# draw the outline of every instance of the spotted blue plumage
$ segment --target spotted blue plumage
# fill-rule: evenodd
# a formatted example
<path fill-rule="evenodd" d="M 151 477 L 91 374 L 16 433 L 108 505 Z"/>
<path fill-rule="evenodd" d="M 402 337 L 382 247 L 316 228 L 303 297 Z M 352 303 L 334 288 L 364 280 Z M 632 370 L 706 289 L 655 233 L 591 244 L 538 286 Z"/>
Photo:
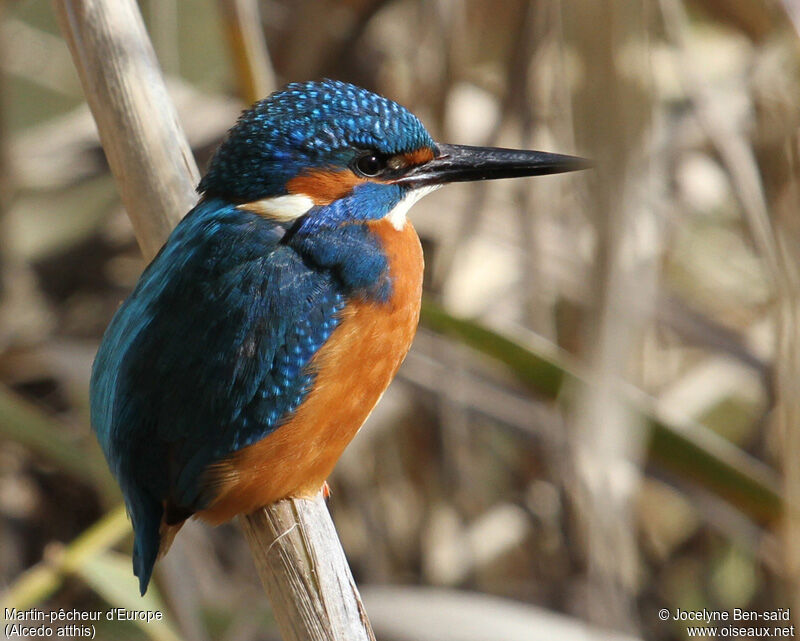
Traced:
<path fill-rule="evenodd" d="M 216 199 L 201 204 L 184 219 L 113 319 L 98 352 L 91 383 L 93 425 L 114 472 L 122 487 L 137 535 L 134 560 L 137 575 L 145 586 L 158 549 L 158 531 L 164 500 L 181 514 L 204 508 L 213 497 L 214 488 L 203 484 L 203 473 L 209 464 L 265 437 L 297 409 L 313 383 L 314 374 L 306 365 L 337 326 L 347 296 L 380 280 L 386 261 L 377 260 L 349 281 L 344 248 L 338 255 L 317 251 L 317 243 L 280 225 Z M 352 252 L 355 243 L 369 249 L 371 238 L 352 226 L 346 242 Z M 325 268 L 312 262 L 318 254 Z"/>
<path fill-rule="evenodd" d="M 417 117 L 395 102 L 350 84 L 332 80 L 317 82 L 294 83 L 244 112 L 219 149 L 199 187 L 203 192 L 243 202 L 267 196 L 285 194 L 286 183 L 305 169 L 329 166 L 347 166 L 359 150 L 375 150 L 388 155 L 434 146 L 434 142 Z"/>
<path fill-rule="evenodd" d="M 92 423 L 110 466 L 119 481 L 135 529 L 134 568 L 144 594 L 158 553 L 160 522 L 178 522 L 211 504 L 217 489 L 208 483 L 208 467 L 281 428 L 301 405 L 315 382 L 312 360 L 337 327 L 346 304 L 354 299 L 389 300 L 393 281 L 381 243 L 365 223 L 384 216 L 406 195 L 398 185 L 366 183 L 328 206 L 315 207 L 293 223 L 275 221 L 236 207 L 236 203 L 276 195 L 304 164 L 347 167 L 350 156 L 363 145 L 375 145 L 380 151 L 411 151 L 431 140 L 415 117 L 390 101 L 343 83 L 328 81 L 294 85 L 247 110 L 222 144 L 199 188 L 205 198 L 182 220 L 115 315 L 104 336 L 93 367 L 90 392 Z"/>

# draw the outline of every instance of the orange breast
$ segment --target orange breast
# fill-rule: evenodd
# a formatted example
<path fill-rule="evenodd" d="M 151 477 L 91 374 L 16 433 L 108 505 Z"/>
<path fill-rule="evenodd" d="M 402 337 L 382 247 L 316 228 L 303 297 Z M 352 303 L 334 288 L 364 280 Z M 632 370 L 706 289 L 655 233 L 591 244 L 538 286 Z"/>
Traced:
<path fill-rule="evenodd" d="M 393 295 L 387 303 L 353 301 L 346 307 L 342 321 L 311 362 L 317 372 L 313 388 L 291 420 L 260 441 L 237 452 L 230 458 L 213 466 L 209 471 L 209 480 L 219 487 L 217 498 L 210 508 L 197 515 L 213 523 L 223 522 L 240 513 L 248 513 L 288 496 L 312 496 L 317 493 L 343 451 L 366 419 L 391 381 L 410 347 L 418 323 L 422 286 L 423 258 L 419 240 L 411 224 L 398 231 L 386 219 L 369 224 L 384 245 L 393 279 Z"/>

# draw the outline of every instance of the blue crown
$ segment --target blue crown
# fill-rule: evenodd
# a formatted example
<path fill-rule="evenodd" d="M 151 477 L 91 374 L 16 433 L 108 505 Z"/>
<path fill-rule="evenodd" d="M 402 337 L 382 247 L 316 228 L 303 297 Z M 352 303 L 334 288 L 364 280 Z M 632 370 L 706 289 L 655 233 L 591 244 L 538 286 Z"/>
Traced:
<path fill-rule="evenodd" d="M 247 201 L 285 193 L 285 184 L 306 167 L 347 166 L 359 151 L 372 150 L 389 155 L 433 146 L 434 142 L 417 117 L 395 102 L 350 84 L 328 79 L 318 82 L 293 83 L 244 111 L 212 159 L 208 172 L 199 184 L 198 191 L 209 196 L 220 196 L 236 201 Z"/>

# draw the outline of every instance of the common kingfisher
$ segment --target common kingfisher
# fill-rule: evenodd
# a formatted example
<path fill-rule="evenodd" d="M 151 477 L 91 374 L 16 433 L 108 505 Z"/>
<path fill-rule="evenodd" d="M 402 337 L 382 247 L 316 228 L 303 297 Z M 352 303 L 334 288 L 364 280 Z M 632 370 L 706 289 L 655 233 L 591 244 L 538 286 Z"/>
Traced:
<path fill-rule="evenodd" d="M 419 240 L 406 214 L 414 202 L 445 183 L 558 173 L 586 168 L 585 160 L 559 154 L 435 143 L 416 116 L 392 100 L 340 81 L 293 83 L 244 111 L 217 150 L 199 186 L 200 202 L 182 219 L 113 318 L 104 335 L 93 366 L 90 389 L 92 426 L 120 485 L 135 533 L 132 565 L 144 595 L 154 566 L 184 521 L 193 514 L 215 525 L 287 497 L 310 497 L 319 492 L 347 444 L 351 441 L 389 384 L 408 351 L 418 323 L 422 290 L 423 256 Z"/>

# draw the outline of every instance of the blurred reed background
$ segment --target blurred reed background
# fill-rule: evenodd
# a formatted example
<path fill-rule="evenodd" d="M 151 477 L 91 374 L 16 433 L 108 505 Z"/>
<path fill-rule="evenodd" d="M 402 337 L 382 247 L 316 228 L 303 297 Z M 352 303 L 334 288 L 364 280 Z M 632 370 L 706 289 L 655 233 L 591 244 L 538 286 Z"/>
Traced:
<path fill-rule="evenodd" d="M 379 638 L 388 640 L 571 639 L 605 630 L 644 639 L 685 639 L 686 623 L 660 622 L 657 611 L 800 608 L 800 521 L 788 507 L 800 501 L 800 404 L 798 123 L 800 119 L 800 4 L 795 0 L 551 0 L 490 2 L 478 0 L 141 0 L 142 10 L 184 127 L 202 168 L 241 108 L 285 82 L 326 76 L 347 80 L 394 98 L 418 114 L 438 141 L 541 149 L 590 156 L 598 167 L 582 174 L 446 188 L 420 202 L 411 213 L 426 248 L 427 296 L 422 328 L 398 378 L 335 471 L 330 506 Z M 140 602 L 130 570 L 130 535 L 119 496 L 88 426 L 87 388 L 92 358 L 103 330 L 144 266 L 107 166 L 51 6 L 47 0 L 0 1 L 0 238 L 0 603 L 18 607 L 163 609 L 168 621 L 149 625 L 107 623 L 97 638 L 242 641 L 277 638 L 246 544 L 236 526 L 187 526 L 156 574 L 157 588 Z"/>

